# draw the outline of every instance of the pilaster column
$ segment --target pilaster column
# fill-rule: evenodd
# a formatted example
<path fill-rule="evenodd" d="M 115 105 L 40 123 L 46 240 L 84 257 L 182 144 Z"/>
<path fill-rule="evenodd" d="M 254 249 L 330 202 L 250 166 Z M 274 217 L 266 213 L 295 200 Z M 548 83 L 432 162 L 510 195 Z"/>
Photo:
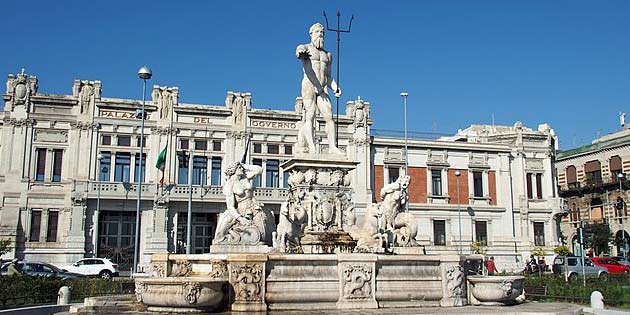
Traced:
<path fill-rule="evenodd" d="M 266 268 L 267 254 L 240 254 L 238 255 L 228 255 L 228 260 L 229 282 L 234 291 L 234 300 L 230 310 L 238 312 L 267 312 L 267 305 L 265 301 L 266 287 Z"/>
<path fill-rule="evenodd" d="M 442 256 L 440 268 L 442 283 L 442 288 L 443 296 L 440 302 L 440 306 L 445 307 L 455 307 L 464 306 L 468 304 L 466 291 L 467 285 L 466 277 L 459 256 L 455 255 L 450 255 L 448 256 Z"/>
<path fill-rule="evenodd" d="M 337 303 L 337 309 L 375 309 L 379 307 L 375 297 L 376 287 L 376 266 L 377 256 L 374 254 L 338 254 L 339 295 L 339 299 Z"/>

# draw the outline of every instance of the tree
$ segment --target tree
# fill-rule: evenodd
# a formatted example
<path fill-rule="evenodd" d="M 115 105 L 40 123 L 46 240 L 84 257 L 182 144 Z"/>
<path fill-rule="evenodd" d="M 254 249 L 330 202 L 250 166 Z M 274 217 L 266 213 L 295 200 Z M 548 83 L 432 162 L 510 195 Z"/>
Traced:
<path fill-rule="evenodd" d="M 606 224 L 592 224 L 584 227 L 584 242 L 586 247 L 592 247 L 594 255 L 598 255 L 604 252 L 608 254 L 609 248 L 609 244 L 613 238 L 609 226 Z"/>
<path fill-rule="evenodd" d="M 570 248 L 565 245 L 562 245 L 555 247 L 554 250 L 553 250 L 556 255 L 561 256 L 568 256 L 570 253 Z"/>

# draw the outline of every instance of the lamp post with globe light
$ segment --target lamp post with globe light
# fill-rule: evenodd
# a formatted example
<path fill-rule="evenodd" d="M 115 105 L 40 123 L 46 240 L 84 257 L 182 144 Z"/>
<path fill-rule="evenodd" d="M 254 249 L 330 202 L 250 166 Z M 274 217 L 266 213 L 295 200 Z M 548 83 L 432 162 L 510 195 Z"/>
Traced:
<path fill-rule="evenodd" d="M 625 238 L 625 233 L 623 217 L 626 215 L 624 209 L 624 203 L 623 199 L 621 195 L 623 191 L 622 183 L 625 177 L 625 174 L 621 173 L 620 172 L 617 176 L 619 183 L 619 193 L 620 203 L 618 207 L 621 227 L 622 237 L 622 256 L 625 257 L 627 256 L 627 246 Z"/>
<path fill-rule="evenodd" d="M 139 158 L 140 160 L 138 164 L 140 168 L 139 172 L 137 172 L 138 176 L 137 181 L 138 185 L 137 186 L 138 193 L 136 211 L 135 239 L 134 244 L 134 253 L 132 271 L 132 275 L 137 272 L 137 268 L 139 256 L 140 221 L 140 217 L 141 195 L 142 191 L 141 187 L 143 178 L 145 165 L 144 164 L 144 156 L 143 152 L 144 144 L 144 135 L 145 119 L 146 115 L 145 111 L 146 91 L 146 81 L 152 78 L 152 73 L 150 68 L 145 65 L 140 68 L 138 72 L 138 77 L 143 80 L 143 91 L 142 106 L 140 114 L 141 120 L 141 128 L 139 144 L 140 146 L 140 154 Z"/>
<path fill-rule="evenodd" d="M 405 176 L 409 176 L 408 171 L 408 147 L 407 126 L 407 103 L 408 93 L 406 92 L 402 92 L 399 94 L 403 97 L 404 101 L 404 127 L 405 155 Z M 405 202 L 405 209 L 408 213 L 408 209 L 409 201 Z"/>

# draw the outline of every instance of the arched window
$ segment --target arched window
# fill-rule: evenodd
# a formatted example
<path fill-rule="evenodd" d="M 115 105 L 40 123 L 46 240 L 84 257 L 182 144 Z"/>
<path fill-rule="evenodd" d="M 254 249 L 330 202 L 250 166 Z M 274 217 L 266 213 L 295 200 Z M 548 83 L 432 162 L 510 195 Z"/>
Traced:
<path fill-rule="evenodd" d="M 576 186 L 577 182 L 577 176 L 576 167 L 572 165 L 571 165 L 567 167 L 565 171 L 566 176 L 567 184 L 569 188 L 573 188 Z"/>
<path fill-rule="evenodd" d="M 576 222 L 580 221 L 580 212 L 578 208 L 577 207 L 576 203 L 572 203 L 571 208 L 570 214 L 571 216 L 571 220 L 572 222 Z"/>
<path fill-rule="evenodd" d="M 622 161 L 620 157 L 621 156 L 612 156 L 609 161 L 609 167 L 611 175 L 612 180 L 616 182 L 618 174 L 622 173 Z"/>
<path fill-rule="evenodd" d="M 593 160 L 595 161 L 590 161 L 585 164 L 584 168 L 586 180 L 586 183 L 591 185 L 596 184 L 601 184 L 602 180 L 601 173 L 601 163 L 597 160 Z"/>

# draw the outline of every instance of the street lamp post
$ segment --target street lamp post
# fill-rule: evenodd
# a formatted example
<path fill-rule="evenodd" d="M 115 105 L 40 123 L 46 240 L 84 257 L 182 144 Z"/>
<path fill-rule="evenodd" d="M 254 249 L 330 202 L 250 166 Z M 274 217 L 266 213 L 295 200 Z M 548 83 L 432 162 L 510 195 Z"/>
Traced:
<path fill-rule="evenodd" d="M 622 249 L 623 251 L 622 256 L 626 257 L 627 255 L 627 246 L 625 238 L 625 233 L 623 217 L 625 216 L 625 212 L 623 207 L 623 203 L 622 201 L 621 208 L 622 209 L 619 209 L 622 234 L 622 245 L 623 245 Z M 616 176 L 618 177 L 619 185 L 619 196 L 623 199 L 621 196 L 622 192 L 622 182 L 625 177 L 624 173 L 620 173 Z"/>
<path fill-rule="evenodd" d="M 462 175 L 458 169 L 457 171 L 455 171 L 456 180 L 457 194 L 457 201 L 458 215 L 459 235 L 459 242 L 458 251 L 461 256 L 462 252 L 462 230 L 461 215 L 460 194 L 459 181 L 459 177 Z"/>
<path fill-rule="evenodd" d="M 146 81 L 152 77 L 152 73 L 149 67 L 145 65 L 140 68 L 138 72 L 138 77 L 143 80 L 143 90 L 141 116 L 140 150 L 139 163 L 140 171 L 138 172 L 137 187 L 138 193 L 136 211 L 135 239 L 134 246 L 134 254 L 132 270 L 132 275 L 137 272 L 137 268 L 139 256 L 140 221 L 140 217 L 141 195 L 142 191 L 141 187 L 145 167 L 143 163 L 144 157 L 143 153 L 144 141 L 145 113 L 146 89 Z"/>
<path fill-rule="evenodd" d="M 407 126 L 407 103 L 408 93 L 406 92 L 402 92 L 399 94 L 403 97 L 404 103 L 404 129 L 405 151 L 405 176 L 409 176 L 408 171 L 408 147 Z M 409 201 L 405 202 L 405 209 L 408 213 L 408 207 Z"/>

